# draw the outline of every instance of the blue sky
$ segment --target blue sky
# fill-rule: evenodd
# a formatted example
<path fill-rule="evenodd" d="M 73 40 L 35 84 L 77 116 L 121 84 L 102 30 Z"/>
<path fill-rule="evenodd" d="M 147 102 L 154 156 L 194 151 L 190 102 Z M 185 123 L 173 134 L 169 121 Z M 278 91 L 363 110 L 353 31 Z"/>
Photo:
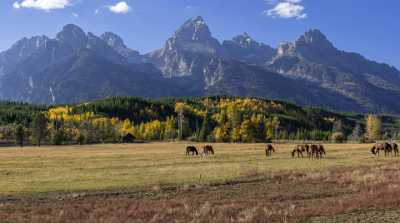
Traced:
<path fill-rule="evenodd" d="M 166 39 L 188 18 L 199 15 L 203 16 L 210 28 L 214 36 L 220 40 L 229 39 L 238 34 L 246 31 L 256 40 L 275 46 L 283 41 L 293 41 L 308 29 L 313 28 L 319 28 L 339 49 L 360 53 L 368 58 L 393 65 L 400 69 L 400 12 L 400 0 L 394 0 L 283 0 L 127 0 L 123 1 L 119 0 L 0 0 L 0 25 L 1 29 L 0 50 L 4 50 L 11 46 L 15 41 L 23 37 L 43 34 L 53 37 L 66 23 L 73 23 L 81 26 L 84 30 L 99 34 L 105 31 L 111 31 L 122 36 L 128 46 L 143 53 L 159 48 L 163 45 Z"/>

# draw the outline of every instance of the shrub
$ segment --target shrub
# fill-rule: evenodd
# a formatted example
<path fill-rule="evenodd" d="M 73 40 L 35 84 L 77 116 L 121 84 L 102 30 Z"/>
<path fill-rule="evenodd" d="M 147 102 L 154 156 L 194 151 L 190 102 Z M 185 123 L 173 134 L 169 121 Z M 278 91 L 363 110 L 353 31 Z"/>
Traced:
<path fill-rule="evenodd" d="M 336 132 L 331 135 L 331 140 L 335 143 L 343 143 L 346 139 L 345 135 L 343 133 L 339 132 Z"/>

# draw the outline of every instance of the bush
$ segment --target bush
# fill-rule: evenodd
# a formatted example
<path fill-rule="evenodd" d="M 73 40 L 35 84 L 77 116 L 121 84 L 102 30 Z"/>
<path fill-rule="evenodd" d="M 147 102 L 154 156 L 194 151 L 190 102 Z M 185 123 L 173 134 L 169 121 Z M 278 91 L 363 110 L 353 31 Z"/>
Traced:
<path fill-rule="evenodd" d="M 60 129 L 61 130 L 57 130 L 53 133 L 52 142 L 55 145 L 62 145 L 65 140 L 65 135 L 64 131 Z"/>
<path fill-rule="evenodd" d="M 343 143 L 346 139 L 345 135 L 343 133 L 339 132 L 336 132 L 332 134 L 331 137 L 332 141 L 335 143 Z"/>
<path fill-rule="evenodd" d="M 76 138 L 76 142 L 80 145 L 84 144 L 85 140 L 85 136 L 83 134 L 79 133 L 78 134 Z"/>

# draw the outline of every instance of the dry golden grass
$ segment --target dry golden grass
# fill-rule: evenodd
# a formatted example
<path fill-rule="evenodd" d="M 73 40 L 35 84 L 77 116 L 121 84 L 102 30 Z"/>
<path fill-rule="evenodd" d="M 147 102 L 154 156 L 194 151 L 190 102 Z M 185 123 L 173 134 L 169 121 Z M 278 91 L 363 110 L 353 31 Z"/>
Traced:
<path fill-rule="evenodd" d="M 370 145 L 360 144 L 326 144 L 327 158 L 322 160 L 294 159 L 290 158 L 290 151 L 294 145 L 275 145 L 277 151 L 272 158 L 265 158 L 264 144 L 213 144 L 217 154 L 213 157 L 185 157 L 184 152 L 185 146 L 191 143 L 151 143 L 149 144 L 121 144 L 78 146 L 46 147 L 6 148 L 0 149 L 0 196 L 9 195 L 30 194 L 52 192 L 66 192 L 86 190 L 95 190 L 146 187 L 169 184 L 176 185 L 223 182 L 240 177 L 262 174 L 273 174 L 278 171 L 286 171 L 290 170 L 303 171 L 323 170 L 331 167 L 369 165 L 383 163 L 397 158 L 374 158 L 369 151 Z"/>
<path fill-rule="evenodd" d="M 400 217 L 398 209 L 400 202 L 400 157 L 375 158 L 369 152 L 370 145 L 347 144 L 341 145 L 326 145 L 327 158 L 322 160 L 292 159 L 289 152 L 294 145 L 276 145 L 277 151 L 272 158 L 266 158 L 262 144 L 215 144 L 216 157 L 185 157 L 184 152 L 186 143 L 153 143 L 136 145 L 105 145 L 34 148 L 9 148 L 0 150 L 0 220 L 7 222 L 53 223 L 60 222 L 223 222 L 337 222 L 397 222 Z"/>

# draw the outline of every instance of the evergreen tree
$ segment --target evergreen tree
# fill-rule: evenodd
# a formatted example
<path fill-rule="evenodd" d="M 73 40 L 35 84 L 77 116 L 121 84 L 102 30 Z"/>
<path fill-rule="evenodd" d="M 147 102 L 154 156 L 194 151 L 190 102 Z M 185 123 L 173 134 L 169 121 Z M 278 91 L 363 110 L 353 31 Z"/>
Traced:
<path fill-rule="evenodd" d="M 62 145 L 64 143 L 65 139 L 65 133 L 63 128 L 61 128 L 59 129 L 54 131 L 52 137 L 52 143 L 55 145 Z"/>
<path fill-rule="evenodd" d="M 47 136 L 47 128 L 48 120 L 44 113 L 37 113 L 34 117 L 32 123 L 32 137 L 36 144 L 36 145 L 40 147 L 41 145 L 42 140 Z"/>
<path fill-rule="evenodd" d="M 21 147 L 23 147 L 24 143 L 25 135 L 25 130 L 23 125 L 19 124 L 18 124 L 15 129 L 15 140 L 16 144 L 20 146 Z"/>
<path fill-rule="evenodd" d="M 198 139 L 201 141 L 206 141 L 207 137 L 210 133 L 211 132 L 210 119 L 210 115 L 207 110 L 207 112 L 202 123 L 202 127 L 201 127 Z"/>

